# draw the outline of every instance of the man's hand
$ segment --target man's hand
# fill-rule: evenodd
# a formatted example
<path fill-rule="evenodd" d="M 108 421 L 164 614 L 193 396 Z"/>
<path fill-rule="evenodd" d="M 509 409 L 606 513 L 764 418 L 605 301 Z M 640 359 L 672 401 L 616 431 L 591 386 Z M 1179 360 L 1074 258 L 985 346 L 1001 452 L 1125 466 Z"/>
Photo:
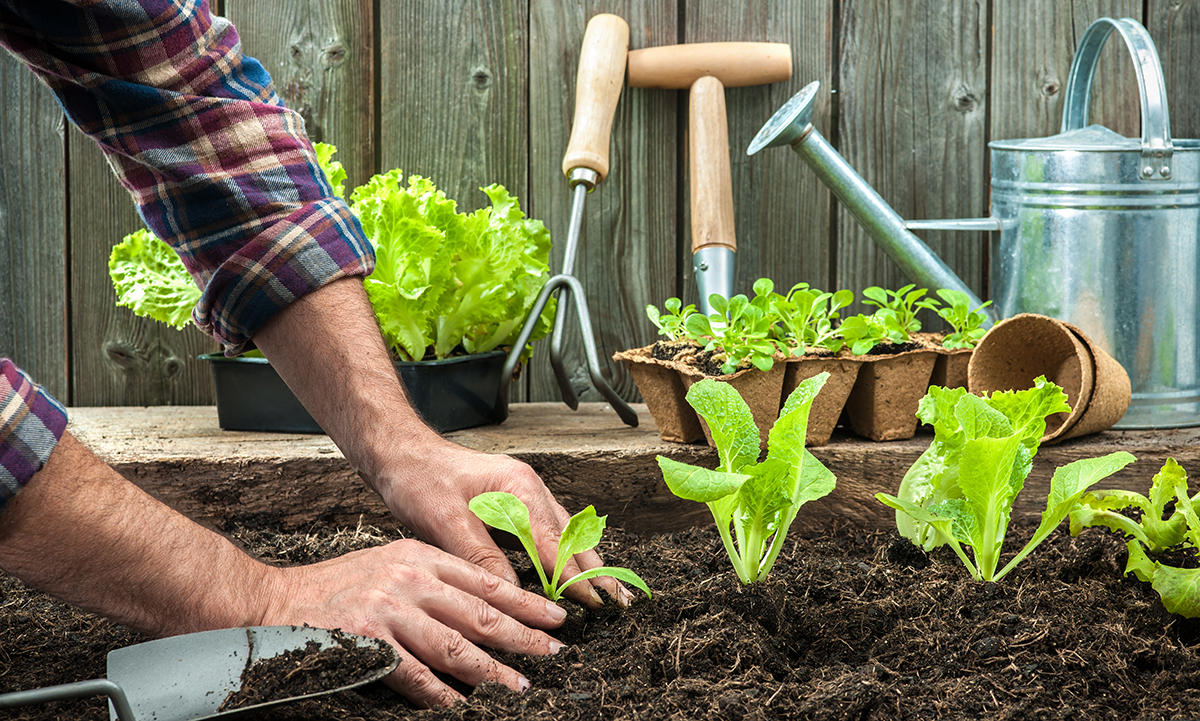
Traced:
<path fill-rule="evenodd" d="M 417 417 L 396 374 L 360 280 L 348 277 L 325 286 L 297 300 L 272 318 L 253 340 L 366 482 L 379 493 L 392 512 L 421 538 L 515 583 L 516 575 L 482 523 L 467 508 L 472 497 L 486 491 L 507 491 L 517 496 L 529 507 L 534 535 L 543 563 L 553 568 L 557 550 L 557 540 L 569 517 L 530 466 L 510 458 L 471 451 L 441 438 Z M 567 596 L 592 606 L 603 603 L 594 588 L 603 588 L 623 606 L 634 596 L 614 579 L 602 577 L 568 587 Z M 604 565 L 594 550 L 576 556 L 563 573 L 566 580 L 582 570 Z"/>
<path fill-rule="evenodd" d="M 507 652 L 540 655 L 557 653 L 564 645 L 539 629 L 558 627 L 566 617 L 565 610 L 539 596 L 524 591 L 467 562 L 415 540 L 402 540 L 380 547 L 362 550 L 314 565 L 279 569 L 262 625 L 308 624 L 316 627 L 335 628 L 387 641 L 401 654 L 400 665 L 384 682 L 419 706 L 447 705 L 463 698 L 432 671 L 444 672 L 472 686 L 494 680 L 520 692 L 529 688 L 530 681 L 511 668 L 496 661 L 476 644 Z"/>

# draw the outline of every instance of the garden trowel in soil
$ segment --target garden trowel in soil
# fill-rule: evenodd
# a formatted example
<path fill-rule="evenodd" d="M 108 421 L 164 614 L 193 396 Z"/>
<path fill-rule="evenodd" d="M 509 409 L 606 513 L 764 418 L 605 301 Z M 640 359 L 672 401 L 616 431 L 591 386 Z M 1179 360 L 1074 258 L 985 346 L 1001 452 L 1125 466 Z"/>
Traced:
<path fill-rule="evenodd" d="M 615 109 L 624 80 L 629 37 L 629 27 L 621 17 L 609 14 L 598 14 L 589 21 L 585 31 L 578 67 L 574 121 L 562 168 L 574 195 L 574 200 L 561 273 L 547 280 L 533 306 L 505 364 L 493 418 L 498 424 L 507 418 L 509 386 L 523 350 L 529 339 L 550 296 L 559 289 L 566 289 L 559 293 L 550 351 L 550 358 L 564 402 L 574 411 L 579 402 L 562 360 L 561 349 L 568 308 L 573 301 L 577 312 L 590 379 L 595 387 L 612 406 L 624 423 L 635 428 L 638 424 L 637 414 L 610 386 L 602 375 L 588 308 L 581 283 L 573 275 L 575 259 L 582 223 L 585 197 L 607 176 L 609 168 L 609 144 Z"/>
<path fill-rule="evenodd" d="M 0 708 L 12 708 L 68 699 L 106 695 L 110 700 L 110 719 L 122 721 L 185 721 L 253 715 L 267 707 L 353 688 L 379 679 L 396 669 L 400 655 L 387 646 L 389 663 L 372 668 L 336 687 L 223 711 L 219 709 L 229 694 L 241 690 L 241 674 L 250 664 L 291 651 L 305 649 L 314 642 L 324 649 L 352 642 L 356 648 L 373 649 L 380 645 L 375 639 L 317 628 L 289 626 L 260 626 L 209 631 L 164 638 L 111 651 L 107 657 L 107 677 L 37 689 L 0 694 Z"/>
<path fill-rule="evenodd" d="M 736 249 L 731 171 L 725 96 L 725 88 L 767 84 L 790 79 L 792 67 L 790 46 L 783 43 L 747 42 L 713 42 L 654 47 L 629 52 L 629 83 L 631 87 L 679 89 L 689 89 L 689 127 L 688 144 L 693 265 L 701 313 L 712 314 L 710 297 L 713 293 L 729 299 L 733 292 Z"/>

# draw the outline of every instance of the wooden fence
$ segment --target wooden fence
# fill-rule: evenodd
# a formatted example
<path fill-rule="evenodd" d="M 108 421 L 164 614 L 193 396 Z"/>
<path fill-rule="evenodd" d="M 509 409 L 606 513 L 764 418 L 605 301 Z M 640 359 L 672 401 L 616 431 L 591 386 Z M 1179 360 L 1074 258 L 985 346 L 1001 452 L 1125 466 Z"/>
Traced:
<path fill-rule="evenodd" d="M 801 280 L 823 288 L 897 287 L 907 281 L 792 151 L 781 148 L 748 158 L 743 151 L 764 121 L 797 90 L 814 79 L 822 82 L 814 124 L 904 218 L 982 217 L 988 215 L 988 141 L 1057 133 L 1070 58 L 1082 32 L 1096 16 L 1135 17 L 1148 27 L 1164 63 L 1174 137 L 1200 136 L 1200 3 L 1195 0 L 984 0 L 945 2 L 941 0 L 345 0 L 214 0 L 214 8 L 237 24 L 246 53 L 264 62 L 285 101 L 304 115 L 311 138 L 336 144 L 352 185 L 394 166 L 431 177 L 467 210 L 482 205 L 481 185 L 499 181 L 519 196 L 528 213 L 547 222 L 560 260 L 572 201 L 559 167 L 571 125 L 577 57 L 586 20 L 598 12 L 614 12 L 629 21 L 632 49 L 675 43 L 738 40 L 788 42 L 795 58 L 792 81 L 727 91 L 738 248 L 735 290 L 745 292 L 764 275 L 785 288 Z M 95 146 L 65 121 L 49 92 L 9 55 L 0 56 L 0 144 L 0 354 L 12 357 L 71 406 L 212 403 L 209 369 L 193 357 L 216 346 L 194 329 L 180 333 L 117 308 L 105 266 L 110 247 L 141 223 Z M 611 176 L 588 197 L 577 274 L 585 288 L 600 351 L 615 388 L 629 400 L 638 396 L 628 374 L 607 359 L 614 351 L 648 343 L 655 337 L 643 308 L 675 294 L 695 303 L 688 220 L 685 91 L 624 89 L 613 128 Z M 1099 65 L 1091 119 L 1126 135 L 1140 133 L 1137 85 L 1122 43 L 1110 42 Z M 987 238 L 983 233 L 930 233 L 924 238 L 980 295 L 987 296 Z M 520 400 L 557 400 L 557 388 L 543 343 L 515 395 Z M 600 400 L 588 382 L 578 333 L 572 326 L 564 343 L 567 365 L 584 400 Z"/>

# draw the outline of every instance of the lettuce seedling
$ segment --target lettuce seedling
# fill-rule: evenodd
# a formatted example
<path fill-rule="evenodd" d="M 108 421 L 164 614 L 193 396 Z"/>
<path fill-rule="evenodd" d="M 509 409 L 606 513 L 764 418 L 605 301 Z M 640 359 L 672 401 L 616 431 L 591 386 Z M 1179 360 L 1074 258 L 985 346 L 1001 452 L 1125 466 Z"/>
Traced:
<path fill-rule="evenodd" d="M 1189 495 L 1187 474 L 1173 458 L 1168 458 L 1160 472 L 1153 477 L 1148 497 L 1126 491 L 1113 491 L 1085 496 L 1071 513 L 1071 531 L 1074 536 L 1085 526 L 1104 526 L 1127 535 L 1128 558 L 1124 574 L 1132 573 L 1141 581 L 1151 583 L 1168 611 L 1192 618 L 1200 616 L 1200 568 L 1185 569 L 1167 565 L 1150 558 L 1147 551 L 1155 553 L 1179 546 L 1189 546 L 1200 556 L 1200 520 L 1195 509 L 1200 493 Z M 1129 507 L 1139 508 L 1142 512 L 1140 520 L 1135 521 L 1116 512 Z M 1172 500 L 1176 506 L 1170 517 L 1164 520 L 1165 508 Z"/>
<path fill-rule="evenodd" d="M 1148 497 L 1131 491 L 1117 490 L 1086 493 L 1069 515 L 1072 536 L 1077 535 L 1085 527 L 1103 526 L 1137 540 L 1151 552 L 1160 553 L 1183 542 L 1187 531 L 1183 509 L 1177 504 L 1169 517 L 1164 518 L 1167 505 L 1177 500 L 1177 484 L 1181 479 L 1186 493 L 1187 475 L 1173 458 L 1168 458 L 1160 472 L 1153 476 Z M 1130 508 L 1136 508 L 1140 513 L 1140 518 L 1135 520 L 1119 512 Z"/>
<path fill-rule="evenodd" d="M 906 334 L 896 335 L 885 322 L 883 315 L 891 311 L 880 311 L 871 315 L 859 314 L 845 318 L 838 329 L 844 343 L 849 346 L 853 355 L 864 355 L 868 353 L 877 345 L 884 342 L 903 343 L 909 340 Z"/>
<path fill-rule="evenodd" d="M 938 315 L 951 326 L 952 332 L 943 337 L 943 347 L 950 349 L 974 348 L 986 332 L 982 325 L 987 319 L 987 315 L 982 309 L 991 304 L 990 299 L 972 311 L 969 296 L 960 290 L 944 289 L 937 289 L 937 293 L 947 305 L 936 311 Z"/>
<path fill-rule="evenodd" d="M 665 312 L 661 312 L 655 305 L 647 305 L 646 310 L 647 316 L 657 329 L 659 334 L 674 342 L 686 336 L 686 320 L 697 311 L 694 305 L 683 306 L 679 298 L 672 297 L 667 299 L 664 303 Z"/>
<path fill-rule="evenodd" d="M 138 316 L 149 317 L 180 329 L 192 322 L 192 312 L 201 295 L 201 290 L 187 271 L 181 259 L 171 247 L 148 230 L 142 229 L 126 236 L 111 251 L 108 265 L 110 277 L 117 295 L 117 305 L 128 307 Z"/>
<path fill-rule="evenodd" d="M 990 398 L 975 397 L 962 388 L 948 389 L 933 387 L 921 403 L 918 416 L 935 427 L 935 440 L 903 478 L 898 497 L 880 493 L 875 498 L 897 510 L 898 531 L 926 549 L 948 543 L 975 580 L 998 581 L 1008 574 L 1066 518 L 1080 497 L 1094 484 L 1134 461 L 1134 456 L 1121 451 L 1103 457 L 1078 460 L 1055 470 L 1041 522 L 1030 541 L 1000 570 L 996 571 L 1014 503 L 1032 469 L 1032 461 L 1045 429 L 1045 418 L 1053 413 L 1070 411 L 1064 392 L 1041 376 L 1031 390 L 994 393 Z M 963 545 L 971 546 L 974 561 L 964 552 Z"/>
<path fill-rule="evenodd" d="M 606 516 L 597 516 L 594 507 L 590 505 L 570 518 L 560 536 L 555 567 L 551 577 L 547 577 L 534 541 L 527 506 L 513 494 L 504 492 L 485 492 L 473 498 L 469 504 L 469 509 L 487 525 L 512 534 L 519 539 L 542 583 L 545 594 L 553 601 L 558 601 L 566 588 L 576 582 L 600 576 L 609 576 L 637 587 L 651 597 L 651 592 L 646 583 L 634 572 L 621 567 L 601 567 L 583 571 L 560 585 L 561 576 L 567 561 L 575 555 L 592 549 L 599 544 L 606 524 Z"/>
<path fill-rule="evenodd" d="M 709 351 L 716 350 L 723 354 L 725 359 L 721 367 L 722 374 L 731 374 L 747 363 L 763 371 L 769 371 L 774 365 L 774 353 L 780 348 L 772 336 L 772 328 L 776 321 L 774 314 L 764 309 L 764 303 L 752 303 L 745 295 L 739 294 L 728 300 L 715 292 L 709 299 L 714 312 L 709 317 L 697 312 L 686 318 L 686 329 L 689 337 Z"/>
<path fill-rule="evenodd" d="M 788 531 L 802 504 L 829 494 L 835 487 L 835 476 L 805 448 L 808 417 L 814 399 L 830 375 L 826 372 L 802 382 L 787 400 L 769 434 L 767 459 L 760 463 L 760 436 L 747 404 L 730 385 L 706 379 L 697 382 L 688 390 L 687 401 L 708 424 L 719 456 L 719 466 L 712 470 L 679 462 L 661 456 L 657 459 L 669 489 L 678 497 L 708 505 L 737 576 L 744 585 L 766 578 L 781 550 Z"/>
<path fill-rule="evenodd" d="M 841 334 L 834 324 L 840 317 L 838 311 L 854 302 L 854 294 L 847 289 L 831 293 L 812 288 L 806 283 L 798 283 L 790 289 L 786 296 L 776 296 L 774 307 L 786 339 L 790 339 L 792 355 L 803 355 L 806 348 L 823 348 L 836 353 L 844 346 L 845 342 Z"/>
<path fill-rule="evenodd" d="M 877 306 L 880 310 L 888 312 L 880 314 L 892 333 L 904 336 L 904 341 L 891 341 L 894 342 L 905 342 L 912 333 L 920 331 L 922 325 L 916 317 L 917 311 L 921 309 L 936 310 L 939 304 L 935 299 L 925 297 L 927 289 L 916 289 L 913 283 L 894 291 L 874 286 L 866 288 L 863 292 L 865 304 Z"/>

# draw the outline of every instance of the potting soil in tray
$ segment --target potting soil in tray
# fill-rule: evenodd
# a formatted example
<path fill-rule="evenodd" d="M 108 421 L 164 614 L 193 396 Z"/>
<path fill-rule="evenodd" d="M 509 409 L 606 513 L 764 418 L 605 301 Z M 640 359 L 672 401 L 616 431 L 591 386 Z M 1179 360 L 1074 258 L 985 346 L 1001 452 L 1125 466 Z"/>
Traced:
<path fill-rule="evenodd" d="M 609 608 L 591 613 L 569 603 L 570 619 L 555 635 L 571 645 L 554 657 L 538 658 L 496 654 L 534 682 L 524 696 L 492 683 L 476 689 L 465 703 L 448 709 L 416 711 L 380 683 L 279 707 L 255 717 L 265 719 L 1041 719 L 1139 719 L 1194 718 L 1200 708 L 1200 623 L 1166 613 L 1150 585 L 1124 578 L 1125 546 L 1116 535 L 1094 528 L 1072 539 L 1062 526 L 1001 584 L 974 583 L 948 549 L 927 555 L 890 531 L 867 533 L 848 527 L 822 530 L 821 536 L 790 539 L 767 582 L 749 587 L 738 585 L 713 529 L 677 533 L 637 542 L 610 528 L 600 549 L 607 562 L 636 569 L 656 594 L 625 611 Z M 145 640 L 88 614 L 79 613 L 4 577 L 0 615 L 0 691 L 102 676 L 107 650 Z M 372 530 L 286 534 L 232 527 L 233 534 L 254 552 L 276 561 L 305 563 L 397 536 Z M 86 699 L 15 710 L 5 719 L 108 719 L 103 700 Z M 1008 554 L 1033 531 L 1028 523 L 1012 532 Z M 531 588 L 537 584 L 527 565 L 512 557 Z"/>

